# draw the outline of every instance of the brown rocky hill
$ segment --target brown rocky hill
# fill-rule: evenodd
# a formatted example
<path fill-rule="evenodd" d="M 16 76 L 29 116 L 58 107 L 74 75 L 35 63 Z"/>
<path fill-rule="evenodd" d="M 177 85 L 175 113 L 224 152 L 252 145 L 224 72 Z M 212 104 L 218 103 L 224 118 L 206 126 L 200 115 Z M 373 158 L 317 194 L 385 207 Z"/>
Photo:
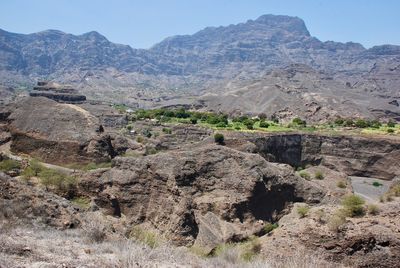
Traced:
<path fill-rule="evenodd" d="M 399 70 L 400 50 L 399 46 L 389 45 L 378 46 L 368 49 L 357 43 L 322 42 L 310 34 L 302 20 L 297 17 L 265 15 L 257 19 L 234 25 L 207 28 L 192 35 L 176 36 L 168 38 L 148 50 L 136 49 L 124 45 L 114 44 L 98 33 L 92 32 L 77 36 L 52 30 L 26 35 L 0 31 L 0 80 L 3 85 L 19 88 L 31 84 L 38 78 L 49 78 L 64 83 L 70 83 L 82 90 L 89 97 L 128 104 L 132 106 L 143 107 L 183 104 L 192 104 L 200 96 L 214 93 L 221 104 L 206 101 L 202 103 L 206 109 L 223 110 L 233 102 L 235 108 L 243 112 L 272 111 L 294 108 L 291 112 L 306 117 L 315 117 L 306 111 L 296 107 L 296 103 L 307 104 L 303 96 L 294 96 L 290 93 L 294 88 L 302 94 L 315 93 L 320 96 L 311 100 L 324 107 L 332 97 L 340 98 L 338 106 L 328 105 L 327 110 L 348 111 L 349 115 L 358 116 L 390 117 L 398 119 L 400 113 L 398 104 L 399 94 Z M 302 71 L 294 70 L 301 78 L 288 79 L 286 73 L 279 71 L 293 64 L 301 64 L 321 75 L 313 76 L 314 84 L 301 82 L 310 78 Z M 243 102 L 232 100 L 223 96 L 228 93 L 239 89 L 246 92 Z M 276 84 L 278 78 L 281 98 L 275 98 L 276 90 L 264 86 Z M 258 102 L 258 93 L 269 101 Z M 326 118 L 326 114 L 317 114 L 316 119 Z"/>
<path fill-rule="evenodd" d="M 31 97 L 19 103 L 10 107 L 6 117 L 1 120 L 7 122 L 6 127 L 11 134 L 12 138 L 11 145 L 11 151 L 15 153 L 24 153 L 51 163 L 65 164 L 70 163 L 104 162 L 108 161 L 117 154 L 113 145 L 112 137 L 108 134 L 103 132 L 99 119 L 81 107 L 71 104 L 62 104 L 52 100 L 42 97 Z"/>

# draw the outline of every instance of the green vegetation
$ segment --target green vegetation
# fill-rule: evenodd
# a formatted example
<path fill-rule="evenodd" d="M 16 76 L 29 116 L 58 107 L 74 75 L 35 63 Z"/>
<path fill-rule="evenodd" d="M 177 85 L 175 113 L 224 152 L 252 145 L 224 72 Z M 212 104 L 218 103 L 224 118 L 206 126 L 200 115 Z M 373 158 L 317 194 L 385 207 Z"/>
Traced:
<path fill-rule="evenodd" d="M 158 246 L 160 241 L 156 234 L 143 228 L 139 226 L 134 226 L 129 234 L 129 237 L 134 239 L 135 240 L 143 243 L 147 245 L 152 248 L 154 248 Z"/>
<path fill-rule="evenodd" d="M 267 121 L 268 116 L 265 114 L 261 114 L 257 117 L 251 118 L 247 115 L 230 117 L 226 114 L 220 113 L 192 111 L 183 108 L 175 109 L 169 109 L 163 108 L 161 109 L 146 110 L 140 109 L 129 115 L 129 121 L 142 120 L 157 120 L 158 122 L 180 124 L 193 124 L 218 130 L 222 129 L 234 131 L 254 131 L 277 132 L 288 132 L 298 130 L 306 132 L 312 132 L 317 131 L 321 133 L 334 134 L 340 134 L 342 131 L 350 134 L 374 134 L 385 135 L 399 133 L 400 127 L 393 122 L 383 124 L 377 120 L 372 120 L 361 118 L 351 119 L 353 118 L 337 118 L 331 122 L 320 124 L 311 125 L 304 120 L 298 117 L 295 118 L 288 124 L 279 123 L 278 117 L 271 115 Z M 151 133 L 146 132 L 143 137 L 151 137 Z"/>
<path fill-rule="evenodd" d="M 303 178 L 307 180 L 310 180 L 311 178 L 310 174 L 307 172 L 303 170 L 301 170 L 298 174 Z"/>
<path fill-rule="evenodd" d="M 244 261 L 248 262 L 253 260 L 261 251 L 262 247 L 260 242 L 258 238 L 256 237 L 254 237 L 251 239 L 246 243 L 242 246 L 243 250 L 241 257 Z"/>
<path fill-rule="evenodd" d="M 193 117 L 191 118 L 190 119 L 191 123 L 193 124 L 197 124 L 198 120 L 198 119 Z"/>
<path fill-rule="evenodd" d="M 125 104 L 114 104 L 113 107 L 114 108 L 120 112 L 121 113 L 125 113 L 128 108 Z"/>
<path fill-rule="evenodd" d="M 259 123 L 259 127 L 262 128 L 267 128 L 271 125 L 270 124 L 264 121 L 260 121 Z"/>
<path fill-rule="evenodd" d="M 111 162 L 105 162 L 97 163 L 91 162 L 93 163 L 83 164 L 74 164 L 66 165 L 66 167 L 77 170 L 81 170 L 86 171 L 98 169 L 103 168 L 111 168 L 112 164 Z"/>
<path fill-rule="evenodd" d="M 379 187 L 383 185 L 383 184 L 377 181 L 375 181 L 371 184 L 375 187 Z"/>
<path fill-rule="evenodd" d="M 342 209 L 338 209 L 334 214 L 329 220 L 328 224 L 328 228 L 332 231 L 336 232 L 337 234 L 341 229 L 341 225 L 342 227 L 344 223 L 345 225 L 346 219 L 346 212 Z"/>
<path fill-rule="evenodd" d="M 365 204 L 365 200 L 362 198 L 356 195 L 352 194 L 345 197 L 344 198 L 342 201 L 342 205 L 347 213 L 346 215 L 350 217 L 359 216 L 360 216 L 364 215 L 365 211 L 364 204 Z"/>
<path fill-rule="evenodd" d="M 271 232 L 275 229 L 278 228 L 278 224 L 276 223 L 272 223 L 274 224 L 267 222 L 263 228 L 263 232 L 266 234 L 270 233 Z"/>
<path fill-rule="evenodd" d="M 307 123 L 306 125 L 306 121 L 301 119 L 297 117 L 296 119 L 295 117 L 292 121 L 292 123 L 294 126 L 301 127 L 306 127 Z"/>
<path fill-rule="evenodd" d="M 379 207 L 377 205 L 373 204 L 369 204 L 368 207 L 368 213 L 372 215 L 378 215 L 380 211 Z"/>
<path fill-rule="evenodd" d="M 76 197 L 71 200 L 72 204 L 73 203 L 79 207 L 83 209 L 88 209 L 90 206 L 90 199 L 86 197 Z"/>
<path fill-rule="evenodd" d="M 389 128 L 393 128 L 397 125 L 392 121 L 390 121 L 387 123 L 387 127 Z"/>
<path fill-rule="evenodd" d="M 324 179 L 324 174 L 320 171 L 316 171 L 314 175 L 315 179 L 322 180 Z"/>
<path fill-rule="evenodd" d="M 253 236 L 246 241 L 238 243 L 227 243 L 221 244 L 216 247 L 212 253 L 212 257 L 223 256 L 230 256 L 230 258 L 235 258 L 234 262 L 238 262 L 243 261 L 248 262 L 253 260 L 261 251 L 262 246 L 258 238 Z"/>
<path fill-rule="evenodd" d="M 66 195 L 69 198 L 74 198 L 76 191 L 77 179 L 62 172 L 57 170 L 48 168 L 44 166 L 34 159 L 32 159 L 29 163 L 28 167 L 25 168 L 22 173 L 23 180 L 28 180 L 32 177 L 38 177 L 40 182 L 47 190 L 51 188 L 57 191 L 61 192 L 62 195 Z"/>
<path fill-rule="evenodd" d="M 39 173 L 38 176 L 40 180 L 40 181 L 46 188 L 47 189 L 51 187 L 55 188 L 55 189 L 69 194 L 73 189 L 76 186 L 77 182 L 76 178 L 69 176 L 68 176 L 63 173 L 56 170 L 51 169 L 47 168 L 43 168 Z"/>
<path fill-rule="evenodd" d="M 394 197 L 400 197 L 400 182 L 398 182 L 396 183 L 390 187 L 390 188 L 384 195 L 380 197 L 380 202 L 388 202 L 393 201 Z"/>
<path fill-rule="evenodd" d="M 12 159 L 6 159 L 0 162 L 0 171 L 7 172 L 17 169 L 19 169 L 21 168 L 21 164 L 17 161 Z"/>
<path fill-rule="evenodd" d="M 223 145 L 224 143 L 224 135 L 220 133 L 216 133 L 214 136 L 214 141 L 218 144 Z"/>
<path fill-rule="evenodd" d="M 347 187 L 347 185 L 346 181 L 342 180 L 341 180 L 337 182 L 337 187 L 342 188 L 343 189 Z"/>
<path fill-rule="evenodd" d="M 168 134 L 172 134 L 172 130 L 169 128 L 163 128 L 162 131 L 163 133 Z"/>
<path fill-rule="evenodd" d="M 310 208 L 306 205 L 302 205 L 302 206 L 297 207 L 297 212 L 300 218 L 302 218 L 306 217 L 308 213 Z"/>

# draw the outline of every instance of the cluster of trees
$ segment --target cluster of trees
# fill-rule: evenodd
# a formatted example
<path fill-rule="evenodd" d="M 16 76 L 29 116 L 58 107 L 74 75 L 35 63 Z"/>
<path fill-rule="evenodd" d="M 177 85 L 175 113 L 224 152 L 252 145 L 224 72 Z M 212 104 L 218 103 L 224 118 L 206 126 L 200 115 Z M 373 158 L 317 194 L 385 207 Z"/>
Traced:
<path fill-rule="evenodd" d="M 382 125 L 382 124 L 379 120 L 357 119 L 356 120 L 350 119 L 337 118 L 336 120 L 335 118 L 334 124 L 340 126 L 348 127 L 367 128 L 374 128 L 379 129 Z M 391 128 L 395 127 L 395 123 L 393 121 L 389 121 L 387 124 L 388 127 Z"/>
<path fill-rule="evenodd" d="M 228 115 L 224 114 L 219 114 L 208 112 L 200 112 L 188 111 L 182 108 L 173 110 L 171 109 L 165 109 L 143 110 L 143 109 L 136 111 L 135 115 L 136 119 L 155 119 L 167 121 L 172 118 L 189 119 L 192 124 L 196 124 L 200 121 L 215 125 L 222 127 L 226 127 L 228 124 Z"/>

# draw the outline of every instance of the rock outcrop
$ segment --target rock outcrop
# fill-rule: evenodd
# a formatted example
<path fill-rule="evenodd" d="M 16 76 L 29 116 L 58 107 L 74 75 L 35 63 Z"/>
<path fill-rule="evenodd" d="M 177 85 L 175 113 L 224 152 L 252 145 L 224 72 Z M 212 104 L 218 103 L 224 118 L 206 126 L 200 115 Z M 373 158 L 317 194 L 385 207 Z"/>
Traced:
<path fill-rule="evenodd" d="M 101 132 L 102 127 L 99 123 L 98 119 L 85 110 L 73 104 L 62 104 L 46 98 L 40 97 L 35 98 L 29 98 L 17 104 L 6 120 L 10 121 L 8 128 L 12 136 L 11 151 L 17 153 L 25 153 L 49 163 L 63 164 L 70 163 L 74 163 L 101 162 L 110 161 L 116 154 L 112 145 L 112 139 L 109 134 Z"/>
<path fill-rule="evenodd" d="M 86 101 L 86 96 L 78 94 L 77 90 L 73 89 L 72 87 L 59 85 L 59 84 L 47 82 L 38 82 L 37 84 L 29 94 L 32 97 L 44 97 L 63 103 L 81 103 Z"/>
<path fill-rule="evenodd" d="M 138 158 L 114 158 L 112 170 L 106 172 L 98 179 L 88 178 L 80 183 L 80 190 L 92 196 L 98 206 L 109 211 L 110 215 L 119 216 L 122 212 L 132 224 L 146 224 L 164 234 L 177 245 L 196 245 L 210 251 L 219 244 L 230 241 L 239 241 L 255 233 L 261 233 L 264 222 L 277 220 L 291 203 L 299 201 L 310 202 L 319 202 L 325 193 L 293 173 L 292 169 L 286 165 L 269 163 L 258 155 L 245 153 L 215 145 L 208 145 L 187 151 L 174 151 Z"/>
<path fill-rule="evenodd" d="M 34 186 L 27 184 L 16 178 L 12 178 L 0 171 L 0 220 L 5 220 L 17 222 L 21 225 L 26 219 L 27 223 L 35 223 L 47 225 L 64 228 L 73 228 L 78 226 L 80 222 L 78 214 L 78 209 L 73 207 L 69 201 L 61 197 Z"/>
<path fill-rule="evenodd" d="M 244 139 L 256 145 L 252 152 L 260 153 L 266 160 L 274 162 L 285 163 L 295 167 L 304 167 L 309 164 L 314 165 L 323 165 L 331 169 L 342 172 L 350 176 L 376 177 L 389 180 L 394 178 L 400 174 L 400 140 L 395 138 L 389 138 L 350 136 L 332 136 L 312 134 L 240 134 L 232 139 Z M 240 149 L 241 143 L 238 145 L 233 141 L 227 144 L 232 144 L 231 147 Z"/>

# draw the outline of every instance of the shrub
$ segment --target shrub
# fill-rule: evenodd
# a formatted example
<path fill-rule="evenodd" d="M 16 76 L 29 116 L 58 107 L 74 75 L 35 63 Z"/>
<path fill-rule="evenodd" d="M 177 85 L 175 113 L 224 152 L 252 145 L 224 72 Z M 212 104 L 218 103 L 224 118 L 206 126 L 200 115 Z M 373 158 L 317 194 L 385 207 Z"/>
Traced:
<path fill-rule="evenodd" d="M 31 168 L 34 173 L 35 176 L 37 176 L 42 169 L 43 171 L 44 166 L 37 160 L 36 159 L 32 159 L 29 163 L 29 167 Z"/>
<path fill-rule="evenodd" d="M 379 214 L 380 209 L 379 208 L 377 205 L 373 204 L 369 204 L 368 207 L 368 213 L 372 215 L 376 215 Z"/>
<path fill-rule="evenodd" d="M 253 124 L 254 126 L 254 121 L 250 119 L 247 120 L 242 123 L 246 126 L 246 128 L 250 130 L 254 129 Z"/>
<path fill-rule="evenodd" d="M 322 209 L 318 209 L 318 210 L 314 212 L 315 217 L 317 221 L 321 223 L 325 223 L 326 214 L 324 210 Z"/>
<path fill-rule="evenodd" d="M 162 132 L 168 134 L 172 134 L 172 130 L 169 128 L 164 128 L 163 127 Z"/>
<path fill-rule="evenodd" d="M 15 169 L 19 169 L 21 166 L 19 162 L 15 160 L 11 159 L 6 159 L 0 162 L 0 171 L 2 171 L 6 172 L 11 171 Z"/>
<path fill-rule="evenodd" d="M 191 117 L 190 120 L 191 124 L 197 124 L 197 118 Z"/>
<path fill-rule="evenodd" d="M 237 125 L 233 128 L 236 130 L 241 130 L 241 127 L 238 125 Z"/>
<path fill-rule="evenodd" d="M 178 118 L 189 118 L 191 116 L 189 112 L 188 112 L 183 108 L 178 109 L 175 113 L 175 117 Z"/>
<path fill-rule="evenodd" d="M 227 125 L 225 122 L 218 122 L 220 123 L 216 124 L 216 127 L 224 128 L 228 126 Z"/>
<path fill-rule="evenodd" d="M 139 135 L 136 139 L 137 142 L 139 143 L 143 143 L 144 142 L 144 138 L 140 136 Z"/>
<path fill-rule="evenodd" d="M 337 125 L 343 125 L 344 124 L 344 120 L 342 118 L 339 118 L 335 119 L 334 123 Z"/>
<path fill-rule="evenodd" d="M 214 136 L 214 141 L 218 144 L 223 145 L 224 143 L 224 135 L 220 133 L 216 133 Z"/>
<path fill-rule="evenodd" d="M 354 125 L 354 121 L 352 119 L 348 119 L 344 122 L 344 126 L 347 127 L 353 127 Z"/>
<path fill-rule="evenodd" d="M 272 231 L 277 228 L 278 228 L 278 224 L 276 223 L 272 224 L 272 223 L 267 222 L 263 228 L 263 232 L 266 234 L 270 233 Z"/>
<path fill-rule="evenodd" d="M 375 181 L 371 184 L 375 187 L 379 187 L 383 185 L 383 184 L 377 181 Z"/>
<path fill-rule="evenodd" d="M 303 170 L 299 172 L 299 175 L 303 178 L 307 180 L 310 180 L 311 178 L 310 174 L 307 172 Z"/>
<path fill-rule="evenodd" d="M 60 191 L 64 194 L 66 194 L 70 199 L 74 196 L 76 188 L 77 180 L 75 177 L 68 176 L 63 173 L 59 172 L 59 171 L 47 168 L 44 168 L 39 172 L 38 177 L 40 178 L 40 182 L 45 186 L 47 190 L 51 187 L 56 188 L 54 189 Z"/>
<path fill-rule="evenodd" d="M 387 127 L 392 128 L 394 128 L 396 124 L 394 124 L 396 123 L 390 120 L 387 124 Z"/>
<path fill-rule="evenodd" d="M 296 119 L 295 117 L 292 121 L 293 124 L 298 126 L 305 127 L 306 125 L 306 121 L 301 119 L 298 117 Z"/>
<path fill-rule="evenodd" d="M 276 124 L 280 123 L 279 122 L 279 118 L 275 115 L 272 115 L 271 117 L 271 121 L 275 123 Z"/>
<path fill-rule="evenodd" d="M 301 206 L 297 207 L 297 212 L 300 217 L 301 218 L 302 218 L 306 217 L 309 211 L 309 207 L 306 205 Z"/>
<path fill-rule="evenodd" d="M 268 128 L 270 126 L 269 123 L 268 123 L 264 121 L 260 121 L 259 126 L 261 128 Z"/>
<path fill-rule="evenodd" d="M 369 126 L 368 122 L 362 119 L 359 119 L 355 121 L 355 126 L 359 128 L 365 128 Z"/>
<path fill-rule="evenodd" d="M 90 206 L 90 199 L 86 197 L 76 197 L 71 200 L 72 204 L 73 203 L 79 207 L 83 209 L 88 209 Z"/>
<path fill-rule="evenodd" d="M 322 180 L 324 179 L 324 176 L 322 172 L 320 171 L 316 171 L 314 175 L 315 179 Z"/>
<path fill-rule="evenodd" d="M 153 147 L 146 147 L 145 150 L 145 155 L 153 155 L 158 153 L 157 149 Z"/>
<path fill-rule="evenodd" d="M 347 185 L 346 181 L 342 180 L 337 182 L 337 187 L 342 188 L 346 188 L 347 186 Z"/>
<path fill-rule="evenodd" d="M 265 121 L 267 119 L 267 115 L 264 113 L 260 113 L 258 116 L 258 117 L 261 121 Z"/>
<path fill-rule="evenodd" d="M 159 242 L 156 234 L 152 232 L 148 231 L 143 228 L 139 226 L 134 226 L 129 234 L 129 237 L 134 239 L 147 245 L 151 248 L 154 248 L 158 246 Z"/>
<path fill-rule="evenodd" d="M 89 241 L 93 243 L 99 243 L 104 241 L 107 235 L 106 234 L 106 229 L 107 231 L 106 225 L 102 222 L 104 221 L 100 215 L 92 213 L 86 215 L 86 219 L 85 217 L 84 220 L 82 228 L 84 230 Z"/>
<path fill-rule="evenodd" d="M 364 199 L 356 195 L 352 194 L 347 196 L 342 200 L 342 204 L 344 208 L 347 212 L 348 213 L 347 215 L 351 217 L 364 215 L 365 211 L 364 207 L 365 201 Z"/>
<path fill-rule="evenodd" d="M 328 228 L 332 231 L 336 232 L 337 234 L 340 230 L 340 228 L 346 221 L 346 212 L 339 208 L 329 220 L 328 224 Z"/>
<path fill-rule="evenodd" d="M 253 260 L 255 256 L 259 254 L 260 253 L 262 248 L 261 243 L 260 243 L 258 238 L 254 237 L 256 238 L 251 239 L 248 243 L 244 245 L 244 248 L 242 253 L 241 256 L 243 260 L 248 262 Z"/>
<path fill-rule="evenodd" d="M 390 128 L 388 130 L 387 128 L 387 133 L 394 133 L 394 129 Z"/>
<path fill-rule="evenodd" d="M 146 138 L 151 138 L 152 134 L 150 130 L 151 129 L 144 129 L 142 132 L 143 136 L 148 137 Z"/>
<path fill-rule="evenodd" d="M 131 131 L 133 129 L 133 125 L 129 124 L 126 126 L 127 130 Z"/>
<path fill-rule="evenodd" d="M 377 120 L 372 120 L 369 125 L 370 125 L 370 127 L 377 129 L 379 129 L 382 125 L 382 123 Z"/>

